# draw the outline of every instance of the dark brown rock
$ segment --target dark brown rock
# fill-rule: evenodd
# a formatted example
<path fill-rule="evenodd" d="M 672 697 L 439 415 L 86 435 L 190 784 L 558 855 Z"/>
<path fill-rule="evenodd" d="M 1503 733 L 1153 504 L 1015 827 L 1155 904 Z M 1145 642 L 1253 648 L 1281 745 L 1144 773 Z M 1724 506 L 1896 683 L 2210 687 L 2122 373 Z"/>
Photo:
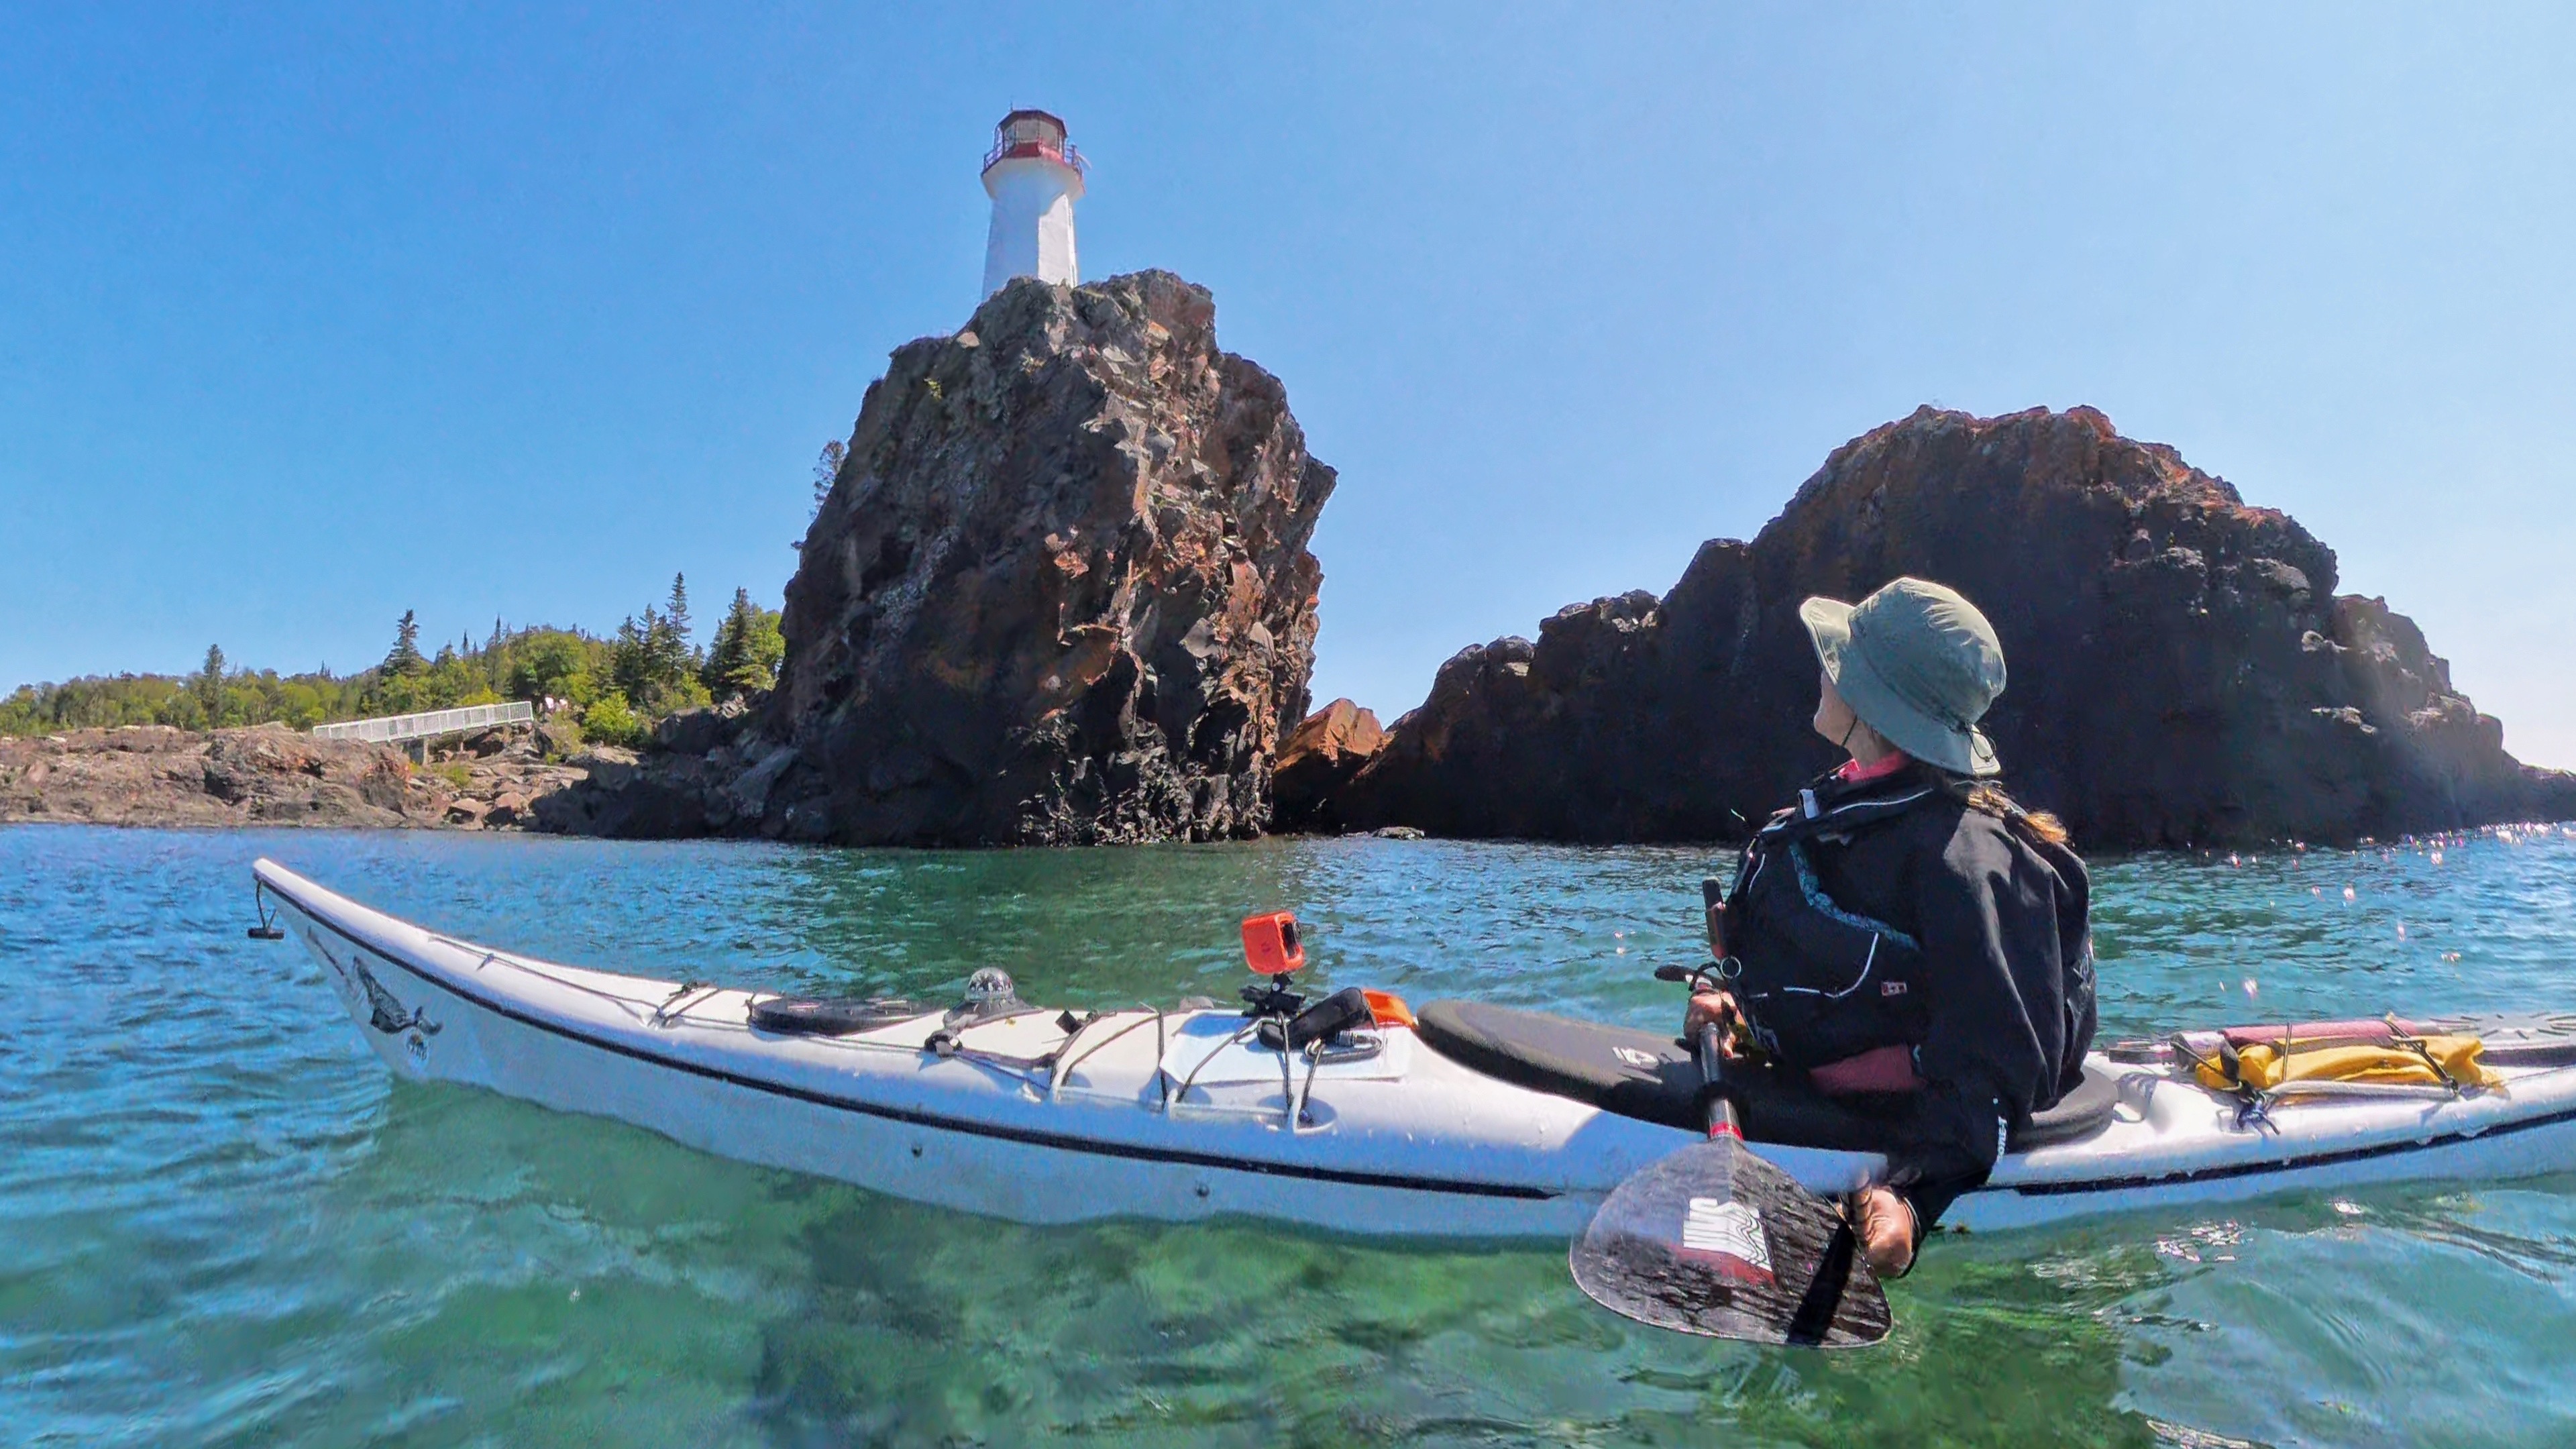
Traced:
<path fill-rule="evenodd" d="M 1277 378 L 1216 346 L 1210 294 L 1165 272 L 1142 272 L 1075 289 L 1020 279 L 985 301 L 966 332 L 907 343 L 868 392 L 840 475 L 810 530 L 785 598 L 785 670 L 759 714 L 728 734 L 693 719 L 634 778 L 594 780 L 576 799 L 538 804 L 548 827 L 618 834 L 751 833 L 858 844 L 1066 844 L 1253 836 L 1269 820 L 1272 755 L 1306 707 L 1320 570 L 1307 545 L 1335 474 L 1310 458 Z"/>
<path fill-rule="evenodd" d="M 1531 641 L 1514 637 L 1464 650 L 1441 668 L 1425 705 L 1396 723 L 1386 748 L 1332 802 L 1351 826 L 1401 822 L 1442 834 L 1596 840 L 1735 838 L 1837 754 L 1809 730 L 1818 669 L 1795 608 L 1812 593 L 1852 600 L 1905 573 L 1957 586 L 1993 619 L 2009 659 L 2009 685 L 1987 720 L 2017 796 L 2063 814 L 2086 845 L 2155 846 L 2285 838 L 2331 841 L 2576 813 L 2576 777 L 2522 767 L 2501 749 L 2501 726 L 2458 695 L 2417 629 L 2378 600 L 2334 596 L 2335 555 L 2284 513 L 2247 506 L 2229 483 L 2189 467 L 2172 448 L 2124 439 L 2092 408 L 1984 419 L 1926 408 L 1839 448 L 1752 543 L 1712 540 L 1662 599 L 1641 591 L 1560 610 Z"/>
<path fill-rule="evenodd" d="M 1384 746 L 1386 736 L 1374 713 L 1342 697 L 1300 723 L 1279 752 L 1273 774 L 1273 830 L 1332 832 L 1342 827 L 1331 800 Z"/>
<path fill-rule="evenodd" d="M 1165 272 L 1143 272 L 1076 289 L 1019 280 L 984 302 L 966 333 L 906 345 L 867 396 L 841 475 L 809 535 L 786 598 L 787 663 L 764 725 L 799 751 L 765 802 L 764 824 L 794 837 L 877 843 L 1073 843 L 1256 835 L 1268 817 L 1271 755 L 1305 709 L 1321 571 L 1306 546 L 1335 476 L 1310 458 L 1277 379 L 1217 346 L 1210 294 Z"/>
<path fill-rule="evenodd" d="M 711 811 L 711 804 L 721 801 L 727 773 L 701 756 L 662 753 L 643 755 L 622 748 L 601 747 L 587 750 L 568 763 L 584 777 L 571 786 L 535 798 L 530 812 L 537 829 L 550 832 L 630 839 L 682 838 L 724 832 L 732 820 L 730 812 Z"/>
<path fill-rule="evenodd" d="M 721 704 L 677 711 L 657 722 L 652 733 L 654 746 L 658 749 L 684 754 L 706 755 L 730 742 L 740 730 L 740 722 L 746 710 L 738 697 Z"/>
<path fill-rule="evenodd" d="M 590 783 L 613 790 L 621 788 L 639 777 L 642 772 L 640 757 L 636 751 L 616 746 L 596 746 L 584 750 L 567 762 L 572 767 L 584 771 Z"/>

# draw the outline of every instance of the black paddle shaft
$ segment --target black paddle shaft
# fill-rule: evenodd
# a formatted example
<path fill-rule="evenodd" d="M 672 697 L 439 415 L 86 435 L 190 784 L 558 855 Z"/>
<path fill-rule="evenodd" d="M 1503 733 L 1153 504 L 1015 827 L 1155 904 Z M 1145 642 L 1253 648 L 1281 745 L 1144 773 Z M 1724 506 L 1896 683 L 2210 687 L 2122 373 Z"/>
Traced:
<path fill-rule="evenodd" d="M 1707 1132 L 1712 1137 L 1729 1136 L 1741 1142 L 1743 1136 L 1738 1113 L 1724 1085 L 1724 1054 L 1721 1028 L 1712 1022 L 1702 1026 L 1694 1044 L 1697 1065 L 1702 1077 Z"/>
<path fill-rule="evenodd" d="M 1707 1089 L 1708 1137 L 1627 1178 L 1604 1202 L 1568 1256 L 1577 1285 L 1603 1306 L 1643 1323 L 1708 1336 L 1803 1346 L 1854 1346 L 1880 1342 L 1892 1328 L 1891 1310 L 1845 1215 L 1745 1147 L 1735 1107 L 1725 1091 L 1721 1032 L 1713 1025 L 1701 1029 L 1693 1046 Z"/>

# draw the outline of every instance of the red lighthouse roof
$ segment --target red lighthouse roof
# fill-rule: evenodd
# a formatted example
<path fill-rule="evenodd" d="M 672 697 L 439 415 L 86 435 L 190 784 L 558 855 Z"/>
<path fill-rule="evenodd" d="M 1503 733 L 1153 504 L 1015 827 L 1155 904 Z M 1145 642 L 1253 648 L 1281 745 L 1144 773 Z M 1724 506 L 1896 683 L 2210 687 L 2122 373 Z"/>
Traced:
<path fill-rule="evenodd" d="M 1011 111 L 997 124 L 994 144 L 982 163 L 986 170 L 1007 159 L 1022 158 L 1044 159 L 1081 171 L 1087 167 L 1077 148 L 1067 140 L 1067 126 L 1060 117 L 1039 109 L 1024 108 Z"/>

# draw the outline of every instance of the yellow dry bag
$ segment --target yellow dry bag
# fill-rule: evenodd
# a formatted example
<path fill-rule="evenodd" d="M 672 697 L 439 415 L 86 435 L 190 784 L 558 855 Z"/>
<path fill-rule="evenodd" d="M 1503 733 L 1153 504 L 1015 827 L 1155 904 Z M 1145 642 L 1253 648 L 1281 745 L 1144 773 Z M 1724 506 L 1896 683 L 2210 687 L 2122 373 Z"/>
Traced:
<path fill-rule="evenodd" d="M 2483 1041 L 2472 1035 L 2435 1035 L 2423 1037 L 2401 1037 L 2391 1043 L 2321 1042 L 2311 1045 L 2290 1041 L 2250 1044 L 2218 1056 L 2198 1058 L 2194 1076 L 2212 1090 L 2231 1091 L 2246 1087 L 2271 1093 L 2293 1083 L 2330 1082 L 2494 1088 L 2503 1078 L 2482 1061 Z"/>

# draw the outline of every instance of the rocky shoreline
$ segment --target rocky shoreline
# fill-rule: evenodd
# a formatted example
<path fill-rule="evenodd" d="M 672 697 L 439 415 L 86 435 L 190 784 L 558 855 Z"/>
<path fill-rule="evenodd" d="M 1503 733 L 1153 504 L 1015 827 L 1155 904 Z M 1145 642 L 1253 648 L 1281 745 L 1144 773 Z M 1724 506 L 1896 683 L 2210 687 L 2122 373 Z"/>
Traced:
<path fill-rule="evenodd" d="M 540 730 L 483 730 L 415 765 L 399 748 L 366 742 L 317 739 L 279 724 L 202 732 L 152 725 L 84 730 L 33 738 L 0 738 L 0 824 L 53 823 L 156 827 L 279 827 L 485 830 L 536 828 L 536 803 L 588 778 L 587 762 L 551 762 Z"/>
<path fill-rule="evenodd" d="M 854 846 L 1080 845 L 1343 832 L 1622 843 L 1736 840 L 1835 756 L 1809 729 L 1818 669 L 1796 609 L 1814 593 L 1854 601 L 1901 574 L 1947 582 L 1978 602 L 2001 636 L 2012 677 L 1986 722 L 2017 798 L 2061 815 L 2088 849 L 2187 848 L 2287 839 L 2328 844 L 2576 816 L 2576 774 L 2521 765 L 2413 623 L 2381 599 L 2339 593 L 2335 552 L 2294 520 L 2085 407 L 1984 417 L 1926 407 L 1838 447 L 1752 540 L 1709 539 L 1675 584 L 1571 604 L 1523 636 L 1470 645 L 1441 666 L 1424 703 L 1389 726 L 1346 699 L 1306 713 L 1323 572 L 1308 546 L 1337 475 L 1311 456 L 1278 378 L 1217 345 L 1211 295 L 1170 273 L 1142 272 L 1076 288 L 1014 280 L 954 334 L 905 344 L 870 390 L 786 588 L 784 665 L 775 690 L 662 718 L 645 748 L 566 752 L 541 731 L 484 732 L 416 766 L 387 746 L 314 740 L 276 725 L 202 735 L 153 726 L 0 742 L 0 821 L 541 830 L 613 838 L 755 837 Z"/>

